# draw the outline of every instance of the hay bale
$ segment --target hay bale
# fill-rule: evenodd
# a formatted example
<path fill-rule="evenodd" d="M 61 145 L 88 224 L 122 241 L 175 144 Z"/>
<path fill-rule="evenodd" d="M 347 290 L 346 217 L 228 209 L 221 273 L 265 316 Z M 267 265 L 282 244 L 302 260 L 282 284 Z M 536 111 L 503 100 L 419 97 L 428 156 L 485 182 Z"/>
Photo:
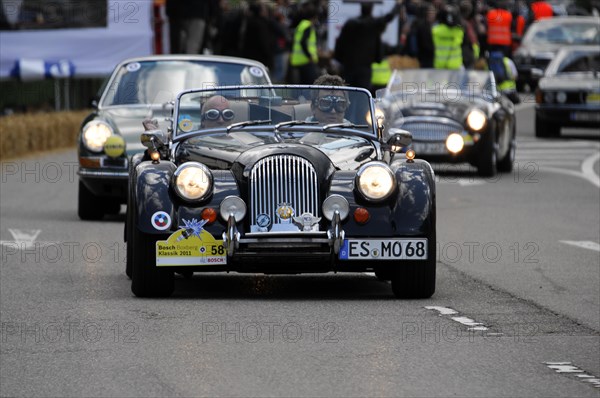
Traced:
<path fill-rule="evenodd" d="M 71 111 L 13 115 L 0 117 L 0 159 L 7 159 L 55 149 L 72 147 L 76 146 L 80 126 L 83 120 L 90 110 L 83 110 L 79 111 Z"/>
<path fill-rule="evenodd" d="M 388 56 L 388 59 L 391 69 L 418 69 L 420 66 L 419 61 L 415 58 L 407 56 L 396 55 Z"/>

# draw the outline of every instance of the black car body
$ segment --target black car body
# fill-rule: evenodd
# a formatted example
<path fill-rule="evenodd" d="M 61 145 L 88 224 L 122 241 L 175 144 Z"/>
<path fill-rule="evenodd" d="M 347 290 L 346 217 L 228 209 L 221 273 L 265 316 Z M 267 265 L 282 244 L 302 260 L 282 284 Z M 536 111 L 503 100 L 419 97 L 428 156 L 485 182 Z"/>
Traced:
<path fill-rule="evenodd" d="M 540 20 L 532 24 L 528 29 L 519 47 L 514 54 L 514 61 L 518 71 L 517 87 L 519 91 L 523 91 L 524 85 L 528 84 L 533 92 L 539 80 L 543 75 L 545 70 L 558 51 L 565 46 L 582 45 L 600 45 L 600 19 L 596 17 L 572 16 L 563 16 Z"/>
<path fill-rule="evenodd" d="M 573 127 L 596 128 L 600 127 L 600 46 L 576 46 L 562 49 L 547 68 L 545 75 L 540 81 L 536 94 L 536 105 L 535 132 L 537 137 L 554 137 L 559 136 L 562 127 Z"/>
<path fill-rule="evenodd" d="M 269 84 L 270 80 L 264 65 L 255 61 L 240 58 L 219 56 L 164 55 L 126 59 L 117 66 L 102 88 L 93 112 L 84 119 L 78 139 L 79 165 L 79 183 L 78 214 L 81 219 L 88 220 L 100 219 L 107 213 L 118 213 L 126 198 L 128 175 L 128 157 L 144 149 L 139 141 L 139 133 L 143 119 L 156 119 L 160 128 L 166 132 L 168 127 L 167 119 L 171 116 L 173 106 L 172 101 L 180 90 L 201 87 L 213 87 L 217 85 L 258 84 Z"/>
<path fill-rule="evenodd" d="M 494 176 L 498 171 L 507 172 L 512 170 L 516 147 L 515 137 L 516 127 L 514 104 L 503 94 L 499 93 L 496 89 L 493 73 L 488 71 L 461 71 L 426 69 L 417 70 L 395 70 L 386 88 L 377 93 L 380 107 L 386 118 L 386 125 L 407 130 L 412 133 L 413 139 L 412 147 L 420 158 L 433 162 L 469 163 L 477 168 L 479 174 L 483 176 Z"/>
<path fill-rule="evenodd" d="M 132 159 L 126 229 L 127 253 L 127 272 L 132 278 L 132 291 L 139 296 L 164 296 L 172 293 L 174 272 L 232 271 L 288 274 L 310 272 L 344 272 L 373 271 L 382 278 L 391 279 L 394 292 L 398 297 L 429 297 L 434 293 L 436 256 L 435 187 L 433 171 L 427 161 L 407 159 L 406 154 L 393 152 L 410 144 L 410 133 L 392 128 L 385 138 L 375 115 L 374 104 L 369 92 L 359 88 L 320 86 L 262 86 L 254 88 L 220 88 L 214 91 L 187 91 L 178 95 L 172 136 L 150 130 L 141 136 L 149 151 Z M 215 93 L 227 97 L 229 107 L 236 115 L 229 127 L 201 128 L 200 104 Z M 347 110 L 335 110 L 342 122 L 332 123 L 314 120 L 312 114 L 313 99 L 334 115 L 332 105 L 342 98 Z M 329 96 L 316 100 L 319 94 L 335 93 L 334 100 Z"/>

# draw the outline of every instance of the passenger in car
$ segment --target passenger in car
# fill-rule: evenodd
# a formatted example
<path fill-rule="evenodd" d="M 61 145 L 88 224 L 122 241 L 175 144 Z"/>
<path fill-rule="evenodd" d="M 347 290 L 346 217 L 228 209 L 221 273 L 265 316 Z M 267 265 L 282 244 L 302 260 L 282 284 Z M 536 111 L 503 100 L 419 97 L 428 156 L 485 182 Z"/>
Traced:
<path fill-rule="evenodd" d="M 206 100 L 206 102 L 202 105 L 201 124 L 201 128 L 207 128 L 224 127 L 230 125 L 235 117 L 235 112 L 230 107 L 229 101 L 224 97 L 219 95 L 215 95 Z"/>

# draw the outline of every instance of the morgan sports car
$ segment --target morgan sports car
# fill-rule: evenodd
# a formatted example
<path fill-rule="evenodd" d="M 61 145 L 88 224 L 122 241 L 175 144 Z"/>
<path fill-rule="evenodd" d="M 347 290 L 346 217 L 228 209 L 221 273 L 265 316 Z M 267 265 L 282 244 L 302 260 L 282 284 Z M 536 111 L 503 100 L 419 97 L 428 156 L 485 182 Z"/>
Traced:
<path fill-rule="evenodd" d="M 535 133 L 537 137 L 559 137 L 562 127 L 600 128 L 600 46 L 571 46 L 560 50 L 557 55 L 547 68 L 545 75 L 540 81 L 536 93 L 536 102 Z"/>
<path fill-rule="evenodd" d="M 216 56 L 167 55 L 127 59 L 118 65 L 100 90 L 100 96 L 92 102 L 94 110 L 82 123 L 78 140 L 79 171 L 78 216 L 83 220 L 101 220 L 105 214 L 119 214 L 121 204 L 126 202 L 128 171 L 128 159 L 132 154 L 145 150 L 139 141 L 140 119 L 156 119 L 160 128 L 167 129 L 165 118 L 170 117 L 173 110 L 173 101 L 177 93 L 186 89 L 222 85 L 271 84 L 266 68 L 259 62 L 240 58 Z"/>
<path fill-rule="evenodd" d="M 468 163 L 475 167 L 480 175 L 489 177 L 496 175 L 497 171 L 508 172 L 512 171 L 516 148 L 516 122 L 514 105 L 508 97 L 496 90 L 495 80 L 492 71 L 474 71 L 422 69 L 418 70 L 395 70 L 386 88 L 378 91 L 378 108 L 385 116 L 387 126 L 401 128 L 412 133 L 413 141 L 412 147 L 418 156 L 431 162 Z"/>
<path fill-rule="evenodd" d="M 374 272 L 381 279 L 391 280 L 394 295 L 406 298 L 426 298 L 434 294 L 436 275 L 436 203 L 434 174 L 429 162 L 414 158 L 414 151 L 406 150 L 411 140 L 410 133 L 399 129 L 383 129 L 384 120 L 376 116 L 373 98 L 366 89 L 337 86 L 274 86 L 260 85 L 184 91 L 176 97 L 172 126 L 167 134 L 161 130 L 146 130 L 140 140 L 148 150 L 132 157 L 125 234 L 127 245 L 127 273 L 132 279 L 132 292 L 138 296 L 169 296 L 174 290 L 174 273 L 213 272 L 218 271 L 275 274 L 342 272 Z"/>

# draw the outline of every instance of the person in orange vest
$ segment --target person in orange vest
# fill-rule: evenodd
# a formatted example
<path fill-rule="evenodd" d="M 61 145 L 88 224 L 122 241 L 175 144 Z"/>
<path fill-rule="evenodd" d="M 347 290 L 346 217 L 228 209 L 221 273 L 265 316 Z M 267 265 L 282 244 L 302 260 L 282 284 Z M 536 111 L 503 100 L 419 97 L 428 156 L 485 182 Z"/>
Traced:
<path fill-rule="evenodd" d="M 532 1 L 530 7 L 532 12 L 530 16 L 533 21 L 537 21 L 543 19 L 554 17 L 554 13 L 551 5 L 545 1 L 541 0 L 539 1 Z"/>
<path fill-rule="evenodd" d="M 496 6 L 491 8 L 487 13 L 486 17 L 487 23 L 487 47 L 489 51 L 501 51 L 506 57 L 511 57 L 512 51 L 512 33 L 511 29 L 512 25 L 512 13 L 509 11 L 505 0 L 500 0 L 496 2 Z"/>
<path fill-rule="evenodd" d="M 520 0 L 515 3 L 512 14 L 513 15 L 512 24 L 511 31 L 512 29 L 512 49 L 513 53 L 519 46 L 522 40 L 526 28 L 527 22 L 526 15 L 528 11 L 528 7 L 524 1 Z"/>

